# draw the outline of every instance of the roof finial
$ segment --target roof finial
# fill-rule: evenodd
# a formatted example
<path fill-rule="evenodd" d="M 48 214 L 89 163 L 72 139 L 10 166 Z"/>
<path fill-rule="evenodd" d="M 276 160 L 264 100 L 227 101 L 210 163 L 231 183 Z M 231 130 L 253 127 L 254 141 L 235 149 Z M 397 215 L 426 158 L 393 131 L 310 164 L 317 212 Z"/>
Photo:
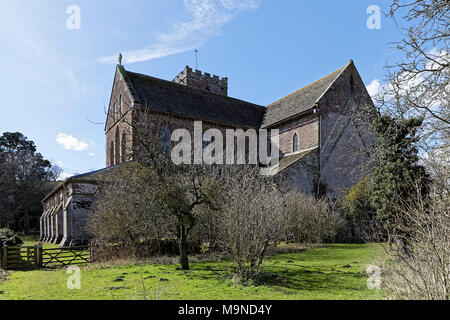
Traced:
<path fill-rule="evenodd" d="M 123 57 L 121 53 L 119 53 L 118 61 L 119 65 L 122 65 L 122 59 Z"/>

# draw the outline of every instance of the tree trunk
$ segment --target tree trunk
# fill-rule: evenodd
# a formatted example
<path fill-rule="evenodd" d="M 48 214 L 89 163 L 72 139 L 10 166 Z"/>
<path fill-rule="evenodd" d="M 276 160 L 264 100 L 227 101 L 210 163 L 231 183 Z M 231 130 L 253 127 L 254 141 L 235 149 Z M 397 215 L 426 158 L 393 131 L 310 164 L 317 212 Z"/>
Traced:
<path fill-rule="evenodd" d="M 391 251 L 392 251 L 393 247 L 392 249 L 392 236 L 390 232 L 388 232 L 388 250 Z"/>
<path fill-rule="evenodd" d="M 189 270 L 188 254 L 187 235 L 186 228 L 183 226 L 181 226 L 180 231 L 179 245 L 181 269 L 184 270 Z"/>

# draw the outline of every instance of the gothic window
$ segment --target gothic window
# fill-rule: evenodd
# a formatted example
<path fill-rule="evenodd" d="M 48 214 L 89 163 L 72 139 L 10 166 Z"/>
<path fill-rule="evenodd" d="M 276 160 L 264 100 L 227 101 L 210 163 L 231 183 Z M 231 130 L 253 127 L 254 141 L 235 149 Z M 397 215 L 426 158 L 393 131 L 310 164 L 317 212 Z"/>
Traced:
<path fill-rule="evenodd" d="M 354 84 L 354 79 L 353 75 L 351 75 L 350 80 L 350 91 L 352 94 L 355 90 L 355 86 L 354 88 L 355 82 Z"/>
<path fill-rule="evenodd" d="M 124 163 L 127 161 L 126 152 L 126 134 L 127 133 L 123 132 L 121 142 L 121 162 Z"/>
<path fill-rule="evenodd" d="M 160 141 L 162 145 L 164 151 L 165 151 L 168 153 L 170 153 L 171 149 L 171 132 L 167 125 L 163 125 L 160 131 Z"/>
<path fill-rule="evenodd" d="M 267 156 L 271 156 L 272 154 L 272 143 L 271 138 L 269 135 L 267 142 Z"/>
<path fill-rule="evenodd" d="M 109 163 L 110 161 L 110 166 L 114 166 L 115 156 L 114 157 L 115 152 L 114 147 L 114 143 L 115 142 L 111 141 L 110 148 L 109 156 L 110 160 Z"/>
<path fill-rule="evenodd" d="M 294 153 L 299 151 L 299 138 L 297 133 L 295 133 L 293 139 L 293 151 Z"/>
<path fill-rule="evenodd" d="M 115 165 L 120 164 L 120 135 L 119 128 L 116 129 L 115 138 Z"/>
<path fill-rule="evenodd" d="M 122 96 L 121 94 L 119 98 L 119 103 L 120 113 L 122 116 L 123 112 L 123 103 Z"/>

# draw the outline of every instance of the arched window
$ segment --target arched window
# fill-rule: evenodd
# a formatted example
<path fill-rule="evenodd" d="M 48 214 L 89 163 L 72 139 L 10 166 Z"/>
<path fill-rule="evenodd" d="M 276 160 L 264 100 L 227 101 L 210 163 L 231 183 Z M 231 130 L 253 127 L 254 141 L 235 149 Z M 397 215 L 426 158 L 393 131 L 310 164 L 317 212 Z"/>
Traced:
<path fill-rule="evenodd" d="M 352 94 L 355 90 L 355 87 L 354 78 L 352 74 L 350 77 L 350 91 Z"/>
<path fill-rule="evenodd" d="M 122 95 L 120 95 L 119 100 L 119 105 L 120 115 L 124 114 L 123 113 L 123 104 Z"/>
<path fill-rule="evenodd" d="M 293 151 L 294 153 L 299 151 L 299 138 L 297 133 L 295 133 L 293 139 Z"/>
<path fill-rule="evenodd" d="M 126 150 L 126 133 L 124 132 L 122 133 L 121 146 L 121 162 L 124 163 L 127 161 Z"/>
<path fill-rule="evenodd" d="M 115 139 L 115 163 L 116 165 L 120 164 L 120 158 L 121 160 L 120 153 L 120 135 L 119 128 L 116 128 Z"/>
<path fill-rule="evenodd" d="M 114 143 L 115 142 L 111 141 L 109 154 L 109 158 L 110 166 L 114 166 L 115 165 L 114 160 L 115 162 L 115 158 L 114 153 L 115 155 Z"/>
<path fill-rule="evenodd" d="M 271 156 L 272 154 L 272 141 L 270 136 L 268 136 L 267 143 L 267 156 Z"/>
<path fill-rule="evenodd" d="M 163 150 L 167 152 L 168 153 L 170 153 L 171 149 L 171 132 L 167 125 L 163 125 L 160 131 L 160 141 L 162 145 Z"/>

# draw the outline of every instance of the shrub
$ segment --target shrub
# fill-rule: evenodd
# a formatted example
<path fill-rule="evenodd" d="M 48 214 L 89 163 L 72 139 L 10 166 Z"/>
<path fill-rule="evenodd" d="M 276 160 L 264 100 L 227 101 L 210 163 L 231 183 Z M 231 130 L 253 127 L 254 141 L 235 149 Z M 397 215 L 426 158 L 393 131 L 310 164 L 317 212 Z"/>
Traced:
<path fill-rule="evenodd" d="M 450 300 L 450 198 L 447 193 L 433 198 L 431 203 L 423 202 L 418 195 L 409 203 L 403 205 L 397 209 L 409 220 L 410 234 L 408 241 L 412 249 L 410 253 L 406 254 L 401 250 L 392 251 L 392 257 L 383 266 L 384 282 L 385 290 L 390 299 L 399 300 Z"/>
<path fill-rule="evenodd" d="M 272 179 L 260 175 L 259 168 L 251 167 L 243 167 L 231 175 L 224 189 L 225 195 L 222 209 L 220 226 L 225 248 L 230 252 L 237 267 L 235 281 L 240 282 L 258 278 L 261 273 L 264 259 L 270 247 L 276 246 L 282 239 L 286 222 L 283 215 L 285 210 L 282 193 L 278 189 Z"/>
<path fill-rule="evenodd" d="M 349 226 L 356 235 L 354 235 L 364 241 L 381 241 L 385 240 L 383 237 L 384 232 L 383 231 L 382 223 L 378 218 L 375 210 L 371 204 L 372 198 L 372 188 L 371 181 L 367 178 L 362 180 L 350 189 L 349 191 L 342 201 L 342 206 L 346 213 Z"/>
<path fill-rule="evenodd" d="M 23 244 L 23 240 L 12 231 L 13 230 L 7 229 L 0 229 L 0 249 L 4 246 L 14 246 Z"/>
<path fill-rule="evenodd" d="M 323 243 L 336 241 L 338 235 L 346 228 L 346 221 L 341 211 L 334 203 L 326 199 L 317 199 L 312 196 L 308 196 L 297 192 L 291 192 L 286 199 L 286 206 L 291 213 L 287 214 L 291 221 L 290 224 L 295 227 L 295 240 L 299 242 L 310 243 Z M 291 227 L 291 233 L 294 231 Z"/>

